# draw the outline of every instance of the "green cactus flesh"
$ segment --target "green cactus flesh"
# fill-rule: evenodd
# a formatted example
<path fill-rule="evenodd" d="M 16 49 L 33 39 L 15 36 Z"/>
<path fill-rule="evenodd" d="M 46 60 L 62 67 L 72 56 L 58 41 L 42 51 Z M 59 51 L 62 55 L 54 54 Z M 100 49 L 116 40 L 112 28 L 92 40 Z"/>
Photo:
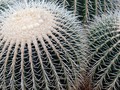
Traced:
<path fill-rule="evenodd" d="M 82 83 L 83 79 L 82 75 L 80 73 L 82 70 L 81 65 L 80 65 L 82 60 L 81 51 L 81 45 L 83 45 L 80 38 L 82 34 L 80 34 L 81 32 L 80 22 L 77 19 L 72 13 L 66 10 L 55 2 L 47 2 L 43 0 L 42 1 L 38 0 L 15 0 L 17 1 L 11 3 L 7 3 L 5 7 L 3 6 L 2 5 L 2 10 L 0 10 L 0 83 L 2 90 L 72 90 L 76 89 L 78 84 Z"/>
<path fill-rule="evenodd" d="M 90 48 L 91 53 L 89 58 L 90 60 L 89 62 L 90 74 L 92 77 L 94 90 L 120 90 L 120 12 L 116 11 L 115 13 L 111 13 L 104 15 L 103 15 L 100 17 L 96 17 L 95 21 L 93 22 L 92 23 L 89 27 L 90 31 L 89 29 L 90 34 L 89 38 Z"/>
<path fill-rule="evenodd" d="M 59 1 L 60 4 L 64 4 L 62 5 L 69 10 L 72 10 L 74 14 L 78 16 L 79 17 L 78 19 L 84 23 L 82 24 L 85 24 L 89 22 L 95 15 L 100 15 L 104 13 L 107 13 L 109 11 L 113 11 L 117 8 L 120 8 L 120 0 L 61 0 L 57 0 L 58 1 Z M 54 0 L 51 1 L 57 1 L 56 0 Z M 48 1 L 50 0 L 46 0 Z"/>

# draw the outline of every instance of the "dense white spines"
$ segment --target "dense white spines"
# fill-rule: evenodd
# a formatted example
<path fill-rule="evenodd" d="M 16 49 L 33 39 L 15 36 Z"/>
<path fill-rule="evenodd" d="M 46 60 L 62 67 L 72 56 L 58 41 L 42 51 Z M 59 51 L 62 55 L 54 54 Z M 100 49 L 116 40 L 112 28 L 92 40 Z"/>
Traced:
<path fill-rule="evenodd" d="M 114 13 L 110 13 L 105 15 L 105 14 L 100 17 L 96 17 L 95 21 L 89 26 L 90 34 L 89 39 L 90 51 L 91 51 L 89 59 L 90 59 L 89 63 L 91 76 L 92 76 L 92 79 L 94 90 L 119 90 L 120 88 L 120 12 L 116 10 Z"/>
<path fill-rule="evenodd" d="M 66 10 L 56 3 L 52 2 L 48 2 L 37 0 L 16 0 L 16 1 L 12 3 L 8 3 L 5 7 L 3 5 L 3 10 L 0 10 L 0 83 L 3 90 L 58 90 L 71 90 L 76 89 L 78 84 L 82 83 L 83 79 L 82 75 L 80 73 L 82 69 L 80 64 L 82 60 L 83 59 L 81 55 L 83 52 L 80 51 L 84 48 L 80 45 L 84 45 L 81 41 L 81 37 L 79 33 L 81 33 L 80 28 L 81 30 L 80 25 L 75 16 Z"/>

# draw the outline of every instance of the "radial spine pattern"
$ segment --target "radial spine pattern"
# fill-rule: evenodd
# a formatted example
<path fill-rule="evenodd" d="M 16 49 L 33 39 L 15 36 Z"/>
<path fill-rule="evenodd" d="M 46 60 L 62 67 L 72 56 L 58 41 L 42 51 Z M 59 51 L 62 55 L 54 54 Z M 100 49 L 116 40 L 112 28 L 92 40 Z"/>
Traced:
<path fill-rule="evenodd" d="M 81 31 L 80 23 L 76 18 L 71 12 L 67 11 L 55 2 L 46 2 L 43 0 L 17 0 L 11 3 L 6 3 L 6 4 L 5 8 L 4 5 L 0 11 L 0 84 L 2 89 L 5 90 L 71 90 L 76 89 L 78 84 L 82 83 L 81 69 L 80 65 L 82 58 L 81 54 L 82 54 L 80 45 L 85 45 L 81 42 L 80 36 Z"/>
<path fill-rule="evenodd" d="M 92 76 L 94 90 L 120 90 L 120 13 L 119 11 L 115 11 L 115 13 L 111 13 L 104 15 L 101 16 L 103 17 L 96 17 L 95 21 L 91 23 L 93 24 L 89 26 L 90 32 L 90 38 L 89 36 L 90 44 L 90 49 L 91 53 L 89 59 L 90 59 L 89 63 L 91 76 Z"/>

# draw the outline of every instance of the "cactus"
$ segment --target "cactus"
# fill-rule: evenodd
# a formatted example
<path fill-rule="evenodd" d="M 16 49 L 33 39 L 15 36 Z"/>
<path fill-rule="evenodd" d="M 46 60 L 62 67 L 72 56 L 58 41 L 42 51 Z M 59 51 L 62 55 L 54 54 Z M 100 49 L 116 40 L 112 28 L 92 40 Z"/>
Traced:
<path fill-rule="evenodd" d="M 90 50 L 89 63 L 90 76 L 92 77 L 93 90 L 120 90 L 120 13 L 117 9 L 113 14 L 113 12 L 109 12 L 109 14 L 105 14 L 100 17 L 96 17 L 93 23 L 92 21 L 90 26 L 89 24 L 89 37 L 89 45 Z"/>
<path fill-rule="evenodd" d="M 0 83 L 2 90 L 72 90 L 77 89 L 77 87 L 82 85 L 83 79 L 81 72 L 84 72 L 83 58 L 81 48 L 81 46 L 83 50 L 84 43 L 82 43 L 82 29 L 80 23 L 77 19 L 78 18 L 71 13 L 73 12 L 68 11 L 56 2 L 49 2 L 42 0 L 16 0 L 15 2 L 3 3 L 7 6 L 1 6 L 2 8 L 0 11 L 0 66 Z"/>
<path fill-rule="evenodd" d="M 103 14 L 103 13 L 109 11 L 107 10 L 112 10 L 118 7 L 119 7 L 120 7 L 119 4 L 120 6 L 120 4 L 119 0 L 60 0 L 58 1 L 63 2 L 63 5 L 69 10 L 73 10 L 75 15 L 78 15 L 80 20 L 85 23 L 87 22 L 92 18 L 93 18 L 94 15 L 98 15 Z M 52 0 L 54 1 L 56 0 Z"/>

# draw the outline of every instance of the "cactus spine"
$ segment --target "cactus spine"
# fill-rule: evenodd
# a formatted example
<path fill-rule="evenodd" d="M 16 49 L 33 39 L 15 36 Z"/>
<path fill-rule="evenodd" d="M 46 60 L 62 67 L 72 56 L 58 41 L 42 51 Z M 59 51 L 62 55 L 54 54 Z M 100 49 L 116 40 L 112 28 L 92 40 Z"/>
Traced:
<path fill-rule="evenodd" d="M 64 6 L 66 6 L 69 10 L 73 10 L 75 15 L 77 15 L 81 18 L 78 18 L 85 23 L 93 17 L 94 15 L 98 15 L 103 14 L 103 13 L 109 11 L 107 10 L 112 10 L 116 8 L 117 6 L 118 8 L 120 4 L 119 0 L 60 0 L 58 1 L 63 2 Z M 54 1 L 56 0 L 52 0 Z"/>
<path fill-rule="evenodd" d="M 49 2 L 42 0 L 15 0 L 17 1 L 11 3 L 7 3 L 6 7 L 2 6 L 4 10 L 0 10 L 0 65 L 0 84 L 2 89 L 5 90 L 60 90 L 72 90 L 76 89 L 78 85 L 82 84 L 83 78 L 80 72 L 82 72 L 82 58 L 81 45 L 85 45 L 81 42 L 81 35 L 82 37 L 80 23 L 74 15 L 70 12 L 66 10 L 55 2 Z"/>
<path fill-rule="evenodd" d="M 96 18 L 94 22 L 91 23 L 93 24 L 89 26 L 89 30 L 90 34 L 89 33 L 90 49 L 91 53 L 89 59 L 90 59 L 89 63 L 90 71 L 92 78 L 92 79 L 94 90 L 120 90 L 120 12 L 118 11 L 113 12 L 115 13 L 110 13 L 109 11 L 109 14 L 103 15 L 100 17 L 96 17 Z"/>

